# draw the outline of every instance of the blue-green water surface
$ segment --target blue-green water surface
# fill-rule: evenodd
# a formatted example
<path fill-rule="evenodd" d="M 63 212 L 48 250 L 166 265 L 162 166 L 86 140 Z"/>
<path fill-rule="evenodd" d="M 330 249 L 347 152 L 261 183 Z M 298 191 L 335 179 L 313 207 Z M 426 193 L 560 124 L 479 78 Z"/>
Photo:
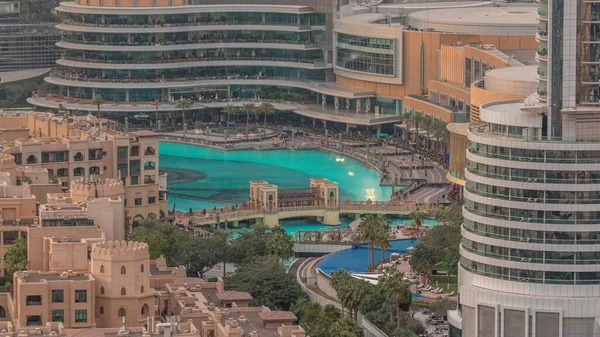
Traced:
<path fill-rule="evenodd" d="M 283 188 L 299 188 L 308 187 L 310 178 L 326 178 L 340 184 L 340 199 L 363 200 L 388 200 L 391 193 L 391 187 L 379 186 L 380 174 L 375 170 L 362 162 L 349 157 L 330 152 L 318 150 L 302 150 L 294 151 L 285 149 L 260 151 L 256 150 L 224 151 L 212 148 L 183 144 L 160 142 L 159 147 L 160 167 L 168 173 L 168 184 L 170 209 L 175 205 L 178 210 L 198 209 L 245 203 L 249 196 L 249 182 L 263 180 Z"/>

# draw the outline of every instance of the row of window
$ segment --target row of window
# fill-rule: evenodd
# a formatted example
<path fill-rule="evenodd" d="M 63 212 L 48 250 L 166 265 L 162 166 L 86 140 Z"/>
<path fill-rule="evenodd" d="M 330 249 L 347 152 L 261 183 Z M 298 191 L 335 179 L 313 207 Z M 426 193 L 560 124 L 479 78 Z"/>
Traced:
<path fill-rule="evenodd" d="M 549 264 L 579 265 L 600 264 L 600 251 L 589 252 L 557 251 L 548 251 L 524 249 L 510 248 L 486 244 L 469 240 L 463 237 L 462 246 L 465 250 L 478 255 L 501 260 L 532 263 Z"/>
<path fill-rule="evenodd" d="M 336 54 L 336 65 L 343 68 L 351 70 L 369 73 L 388 75 L 394 75 L 394 54 L 385 54 L 373 52 L 361 51 L 354 50 L 337 47 Z"/>
<path fill-rule="evenodd" d="M 489 277 L 511 281 L 520 282 L 552 284 L 575 285 L 581 285 L 600 284 L 600 272 L 558 272 L 527 270 L 515 268 L 509 268 L 491 265 L 473 261 L 465 258 L 461 258 L 460 263 L 461 267 L 473 273 Z"/>
<path fill-rule="evenodd" d="M 600 191 L 587 191 L 581 192 L 559 191 L 549 191 L 502 187 L 500 186 L 477 183 L 469 181 L 466 185 L 467 190 L 472 193 L 480 196 L 504 200 L 535 203 L 556 204 L 600 204 Z"/>
<path fill-rule="evenodd" d="M 163 51 L 151 52 L 153 51 L 130 53 L 132 52 L 88 52 L 72 51 L 62 57 L 67 60 L 102 63 L 129 63 L 142 64 L 149 63 L 160 64 L 172 62 L 183 62 L 225 60 L 235 60 L 239 59 L 248 60 L 267 60 L 297 62 L 304 62 L 306 63 L 323 60 L 323 51 L 319 49 L 305 50 L 272 49 L 260 48 L 213 48 L 211 49 L 176 50 L 167 52 Z"/>
<path fill-rule="evenodd" d="M 55 289 L 51 291 L 51 303 L 64 303 L 64 290 L 59 289 Z M 87 303 L 87 290 L 74 290 L 74 303 Z M 42 295 L 30 295 L 26 297 L 26 306 L 33 306 L 42 305 Z"/>
<path fill-rule="evenodd" d="M 99 33 L 63 32 L 62 41 L 81 44 L 110 45 L 116 45 L 123 46 L 127 45 L 140 46 L 151 46 L 167 44 L 170 45 L 183 45 L 213 43 L 276 43 L 300 45 L 316 45 L 325 40 L 325 31 L 319 31 L 295 32 L 277 31 L 260 31 L 221 30 L 209 32 L 204 31 L 169 33 L 164 33 L 160 34 L 154 33 Z M 131 55 L 137 55 L 137 52 L 132 50 Z"/>
<path fill-rule="evenodd" d="M 122 287 L 120 292 L 122 297 L 127 295 L 127 291 L 125 287 Z M 100 293 L 101 295 L 105 295 L 105 288 L 103 287 L 100 288 Z M 140 293 L 144 293 L 145 290 L 144 286 L 141 286 L 140 291 Z"/>
<path fill-rule="evenodd" d="M 250 12 L 219 12 L 203 13 L 152 15 L 120 15 L 65 13 L 61 12 L 61 17 L 66 23 L 104 26 L 115 25 L 145 26 L 184 25 L 236 25 L 247 24 L 258 25 L 262 24 L 275 25 L 325 26 L 326 18 L 323 13 L 294 14 L 286 13 Z"/>
<path fill-rule="evenodd" d="M 581 244 L 585 245 L 596 244 L 600 244 L 600 231 L 590 231 L 592 232 L 580 231 L 575 232 L 534 230 L 515 228 L 510 228 L 484 224 L 467 219 L 464 220 L 463 227 L 468 232 L 481 236 L 509 241 L 544 244 Z"/>
<path fill-rule="evenodd" d="M 52 152 L 42 152 L 42 163 L 61 162 L 69 162 L 69 151 L 54 151 Z M 102 151 L 102 149 L 94 149 L 89 151 L 89 156 L 90 160 L 101 160 L 103 155 L 106 155 L 106 152 Z M 12 153 L 13 156 L 17 165 L 23 165 L 22 157 L 22 153 Z M 35 164 L 39 161 L 36 156 L 32 154 L 27 157 L 26 164 Z M 73 161 L 83 161 L 85 157 L 81 152 L 77 152 L 73 157 Z"/>
<path fill-rule="evenodd" d="M 577 184 L 595 184 L 600 183 L 600 171 L 567 171 L 526 169 L 502 167 L 473 162 L 469 162 L 467 166 L 467 171 L 480 176 L 503 180 L 524 182 L 539 183 Z"/>
<path fill-rule="evenodd" d="M 143 204 L 143 198 L 134 198 L 134 205 L 137 206 L 142 206 Z M 154 196 L 150 196 L 147 200 L 147 204 L 155 204 L 156 202 L 156 197 Z M 128 199 L 124 199 L 124 206 L 127 207 L 128 205 Z M 136 183 L 134 184 L 132 181 L 132 185 L 134 185 L 138 183 Z M 136 177 L 131 177 L 134 178 L 138 178 Z"/>
<path fill-rule="evenodd" d="M 527 162 L 550 163 L 600 163 L 600 151 L 591 150 L 579 151 L 542 150 L 515 148 L 483 144 L 472 142 L 467 150 L 472 153 L 486 157 L 502 159 L 506 160 Z"/>
<path fill-rule="evenodd" d="M 470 87 L 472 82 L 476 82 L 485 77 L 485 73 L 489 70 L 495 69 L 493 66 L 479 60 L 469 57 L 465 57 L 465 86 Z"/>
<path fill-rule="evenodd" d="M 438 105 L 462 112 L 470 113 L 470 106 L 469 102 L 466 102 L 458 99 L 447 94 L 431 90 L 429 93 L 429 101 Z"/>
<path fill-rule="evenodd" d="M 125 265 L 120 268 L 120 274 L 125 275 L 127 272 Z M 140 266 L 140 272 L 143 273 L 145 272 L 145 266 L 146 265 L 142 264 Z M 104 265 L 101 265 L 100 268 L 100 273 L 105 273 L 105 269 Z"/>
<path fill-rule="evenodd" d="M 600 224 L 600 211 L 566 211 L 554 210 L 550 211 L 510 208 L 484 204 L 467 200 L 464 207 L 468 212 L 486 217 L 516 222 L 555 224 Z"/>

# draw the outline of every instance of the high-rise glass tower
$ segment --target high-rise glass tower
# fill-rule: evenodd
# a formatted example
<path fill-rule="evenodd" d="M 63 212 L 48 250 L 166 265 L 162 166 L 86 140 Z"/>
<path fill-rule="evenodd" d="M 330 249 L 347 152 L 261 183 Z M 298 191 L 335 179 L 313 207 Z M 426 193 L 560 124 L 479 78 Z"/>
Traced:
<path fill-rule="evenodd" d="M 539 63 L 537 92 L 523 101 L 502 101 L 480 106 L 480 124 L 471 124 L 468 134 L 470 145 L 467 152 L 466 186 L 459 275 L 460 291 L 459 310 L 448 313 L 453 336 L 478 337 L 600 337 L 600 1 L 540 0 L 537 59 Z"/>

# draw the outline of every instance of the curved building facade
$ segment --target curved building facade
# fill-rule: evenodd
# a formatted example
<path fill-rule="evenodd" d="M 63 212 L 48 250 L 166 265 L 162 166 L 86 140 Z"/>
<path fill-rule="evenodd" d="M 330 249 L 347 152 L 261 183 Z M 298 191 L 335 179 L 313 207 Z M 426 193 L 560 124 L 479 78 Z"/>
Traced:
<path fill-rule="evenodd" d="M 254 97 L 262 85 L 272 85 L 271 81 L 296 83 L 297 82 L 326 81 L 330 67 L 324 49 L 320 47 L 325 41 L 325 14 L 316 12 L 306 6 L 268 5 L 184 5 L 182 1 L 101 1 L 97 3 L 90 1 L 75 3 L 62 3 L 57 9 L 63 21 L 58 27 L 63 33 L 62 41 L 58 45 L 64 49 L 63 57 L 57 61 L 58 67 L 46 81 L 60 87 L 60 94 L 69 98 L 88 100 L 100 94 L 107 100 L 122 103 L 131 103 L 155 101 L 165 102 L 181 96 L 197 98 L 209 94 L 217 94 L 221 97 Z M 303 91 L 290 83 L 291 90 Z M 226 80 L 228 85 L 219 85 L 221 80 Z"/>

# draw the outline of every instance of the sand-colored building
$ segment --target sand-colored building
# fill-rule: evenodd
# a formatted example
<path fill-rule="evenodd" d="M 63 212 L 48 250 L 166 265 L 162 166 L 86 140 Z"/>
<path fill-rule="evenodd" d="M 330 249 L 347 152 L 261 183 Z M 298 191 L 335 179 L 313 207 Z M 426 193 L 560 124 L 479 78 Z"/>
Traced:
<path fill-rule="evenodd" d="M 49 177 L 60 182 L 66 191 L 69 187 L 69 181 L 96 176 L 120 180 L 124 188 L 123 202 L 132 220 L 136 221 L 150 217 L 166 216 L 168 206 L 166 198 L 166 190 L 159 188 L 160 175 L 158 163 L 158 139 L 156 133 L 143 131 L 127 134 L 114 131 L 108 128 L 112 122 L 91 116 L 79 117 L 57 117 L 47 113 L 24 113 L 16 115 L 0 116 L 0 138 L 7 141 L 0 143 L 0 153 L 13 155 L 17 167 L 30 166 L 28 174 L 15 175 L 18 184 L 27 176 L 34 174 L 34 169 L 46 169 Z M 43 202 L 46 194 L 61 191 L 49 190 L 44 193 L 38 193 Z M 16 134 L 15 130 L 27 130 L 10 139 Z"/>

